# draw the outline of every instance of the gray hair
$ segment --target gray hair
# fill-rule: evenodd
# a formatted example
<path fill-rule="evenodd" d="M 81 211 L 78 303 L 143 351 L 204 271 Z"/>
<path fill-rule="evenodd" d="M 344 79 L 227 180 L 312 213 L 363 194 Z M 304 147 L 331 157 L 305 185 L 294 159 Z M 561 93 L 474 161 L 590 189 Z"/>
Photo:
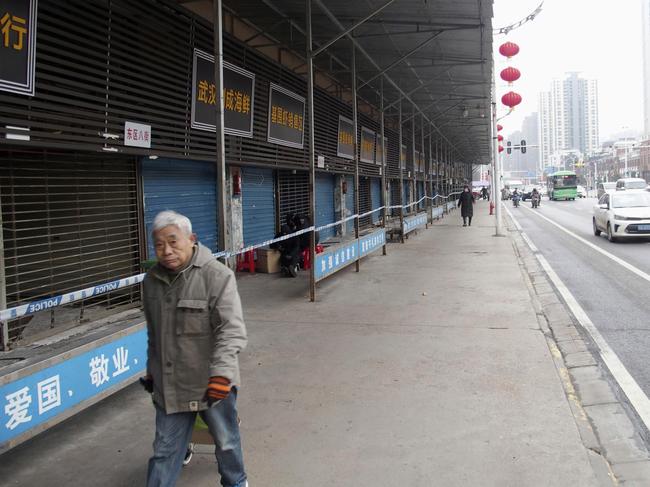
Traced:
<path fill-rule="evenodd" d="M 164 210 L 166 211 L 159 212 L 154 219 L 152 229 L 152 234 L 168 226 L 175 226 L 188 236 L 192 234 L 192 224 L 188 217 L 171 210 Z"/>

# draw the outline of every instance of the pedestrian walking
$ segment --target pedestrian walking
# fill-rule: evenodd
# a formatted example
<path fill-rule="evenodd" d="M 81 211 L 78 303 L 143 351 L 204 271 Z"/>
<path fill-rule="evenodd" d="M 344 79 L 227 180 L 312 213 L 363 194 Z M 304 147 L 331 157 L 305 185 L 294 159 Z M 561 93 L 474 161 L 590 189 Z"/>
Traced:
<path fill-rule="evenodd" d="M 223 487 L 244 487 L 248 485 L 244 467 L 236 407 L 237 392 L 240 384 L 238 354 L 247 344 L 246 331 L 234 273 L 215 259 L 210 250 L 197 242 L 189 218 L 172 211 L 163 211 L 154 218 L 152 236 L 158 262 L 148 271 L 143 283 L 143 300 L 148 333 L 147 375 L 141 381 L 146 389 L 152 393 L 156 416 L 155 421 L 156 431 L 152 456 L 148 463 L 147 487 L 173 487 L 178 479 L 197 413 L 207 425 L 215 443 L 215 454 Z"/>
<path fill-rule="evenodd" d="M 473 205 L 475 200 L 470 188 L 466 185 L 463 190 L 460 196 L 458 201 L 458 205 L 461 209 L 461 215 L 463 219 L 463 226 L 471 226 L 471 223 L 473 215 Z"/>

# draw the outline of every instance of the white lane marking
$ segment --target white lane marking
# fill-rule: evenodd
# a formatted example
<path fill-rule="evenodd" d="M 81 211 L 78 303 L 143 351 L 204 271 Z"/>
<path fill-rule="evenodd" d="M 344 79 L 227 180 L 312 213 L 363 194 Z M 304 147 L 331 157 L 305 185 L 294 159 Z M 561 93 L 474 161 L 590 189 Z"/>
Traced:
<path fill-rule="evenodd" d="M 617 263 L 646 281 L 650 282 L 650 275 L 641 270 L 624 260 L 610 253 L 573 232 L 540 213 L 528 208 L 526 209 L 530 211 L 558 228 L 569 235 Z"/>
<path fill-rule="evenodd" d="M 532 243 L 528 236 L 521 231 L 522 238 L 527 242 L 540 264 L 563 298 L 576 319 L 590 336 L 597 347 L 599 355 L 641 419 L 646 428 L 650 428 L 650 400 L 600 333 L 587 314 L 544 257 Z M 511 212 L 506 209 L 513 221 L 517 222 Z"/>

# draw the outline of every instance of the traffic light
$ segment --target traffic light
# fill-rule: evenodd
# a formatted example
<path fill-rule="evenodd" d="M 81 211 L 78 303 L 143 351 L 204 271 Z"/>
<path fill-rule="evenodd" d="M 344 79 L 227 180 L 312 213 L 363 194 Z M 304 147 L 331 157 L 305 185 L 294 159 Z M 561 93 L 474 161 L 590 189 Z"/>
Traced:
<path fill-rule="evenodd" d="M 509 140 L 507 143 L 507 154 L 511 154 L 512 152 L 511 143 Z"/>
<path fill-rule="evenodd" d="M 522 155 L 526 153 L 526 142 L 525 140 L 521 140 L 521 144 L 520 146 Z"/>

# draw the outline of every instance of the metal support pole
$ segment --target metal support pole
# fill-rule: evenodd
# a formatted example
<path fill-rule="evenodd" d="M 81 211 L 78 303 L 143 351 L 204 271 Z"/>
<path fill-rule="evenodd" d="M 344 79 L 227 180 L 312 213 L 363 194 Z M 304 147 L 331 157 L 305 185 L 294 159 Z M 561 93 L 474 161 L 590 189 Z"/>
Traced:
<path fill-rule="evenodd" d="M 494 78 L 493 76 L 493 91 L 492 114 L 492 138 L 493 152 L 493 189 L 492 191 L 495 208 L 495 236 L 503 236 L 502 228 L 501 211 L 500 173 L 499 155 L 498 146 L 497 119 L 497 105 L 494 97 L 496 93 Z"/>
<path fill-rule="evenodd" d="M 416 168 L 415 147 L 416 149 L 415 138 L 415 106 L 413 106 L 413 115 L 411 118 L 411 136 L 412 150 L 413 172 L 411 180 L 413 184 L 409 193 L 410 199 L 409 203 L 417 201 L 417 182 L 416 175 L 417 173 Z M 414 210 L 414 213 L 417 214 L 417 205 L 409 206 L 409 210 Z"/>
<path fill-rule="evenodd" d="M 4 243 L 3 232 L 0 230 L 0 310 L 4 310 L 7 308 L 6 291 L 6 276 L 4 258 Z M 9 341 L 8 322 L 4 321 L 0 321 L 0 329 L 2 340 L 2 351 L 9 351 Z M 0 205 L 0 229 L 3 229 L 3 222 L 1 204 Z"/>
<path fill-rule="evenodd" d="M 404 243 L 404 207 L 404 169 L 402 165 L 402 141 L 403 137 L 402 116 L 402 100 L 400 95 L 398 118 L 399 156 L 400 178 L 400 195 L 399 199 L 400 203 L 400 227 L 401 243 Z"/>
<path fill-rule="evenodd" d="M 217 113 L 215 125 L 216 131 L 216 154 L 217 202 L 218 224 L 218 251 L 226 250 L 226 235 L 227 231 L 226 220 L 227 203 L 226 194 L 226 175 L 225 152 L 224 127 L 223 73 L 222 10 L 222 0 L 213 0 L 213 41 L 215 64 L 215 83 L 216 107 Z M 224 261 L 228 266 L 228 258 Z"/>
<path fill-rule="evenodd" d="M 424 118 L 421 113 L 420 120 L 421 131 L 420 138 L 420 146 L 421 150 L 420 154 L 421 160 L 423 166 L 421 167 L 423 174 L 423 187 L 424 185 L 423 196 L 426 197 L 427 195 L 427 164 L 425 155 L 424 136 Z M 425 198 L 424 202 L 425 202 L 424 208 L 426 213 L 427 204 L 427 200 Z M 428 223 L 424 225 L 428 228 Z"/>
<path fill-rule="evenodd" d="M 312 45 L 311 0 L 306 0 L 306 49 L 308 82 L 307 93 L 307 102 L 309 133 L 309 198 L 310 218 L 312 226 L 315 226 L 316 219 L 315 214 L 315 149 L 314 141 L 315 139 L 314 111 L 313 64 Z M 309 293 L 311 303 L 315 301 L 315 230 L 310 231 L 310 243 L 309 247 L 310 257 L 310 270 Z"/>
<path fill-rule="evenodd" d="M 430 133 L 428 140 L 428 160 L 427 168 L 428 189 L 427 189 L 429 198 L 427 199 L 429 216 L 429 221 L 433 224 L 433 200 L 429 199 L 431 197 L 433 197 L 433 185 L 432 183 L 433 179 L 432 170 L 433 164 L 432 141 L 432 133 Z"/>
<path fill-rule="evenodd" d="M 358 131 L 357 95 L 356 62 L 356 47 L 353 42 L 352 47 L 351 72 L 352 78 L 352 97 L 353 119 L 354 143 L 354 193 L 354 214 L 359 215 L 359 174 Z M 359 239 L 359 218 L 357 216 L 354 221 L 355 239 Z M 360 269 L 360 261 L 358 257 L 355 263 L 355 269 L 358 273 Z"/>
<path fill-rule="evenodd" d="M 382 76 L 380 84 L 380 127 L 382 150 L 381 148 L 382 159 L 381 163 L 382 173 L 381 182 L 382 192 L 383 218 L 382 227 L 384 230 L 384 244 L 382 247 L 382 255 L 387 255 L 387 248 L 385 236 L 385 231 L 388 214 L 388 198 L 386 184 L 386 163 L 387 159 L 385 137 L 385 116 L 384 101 L 383 80 Z"/>

